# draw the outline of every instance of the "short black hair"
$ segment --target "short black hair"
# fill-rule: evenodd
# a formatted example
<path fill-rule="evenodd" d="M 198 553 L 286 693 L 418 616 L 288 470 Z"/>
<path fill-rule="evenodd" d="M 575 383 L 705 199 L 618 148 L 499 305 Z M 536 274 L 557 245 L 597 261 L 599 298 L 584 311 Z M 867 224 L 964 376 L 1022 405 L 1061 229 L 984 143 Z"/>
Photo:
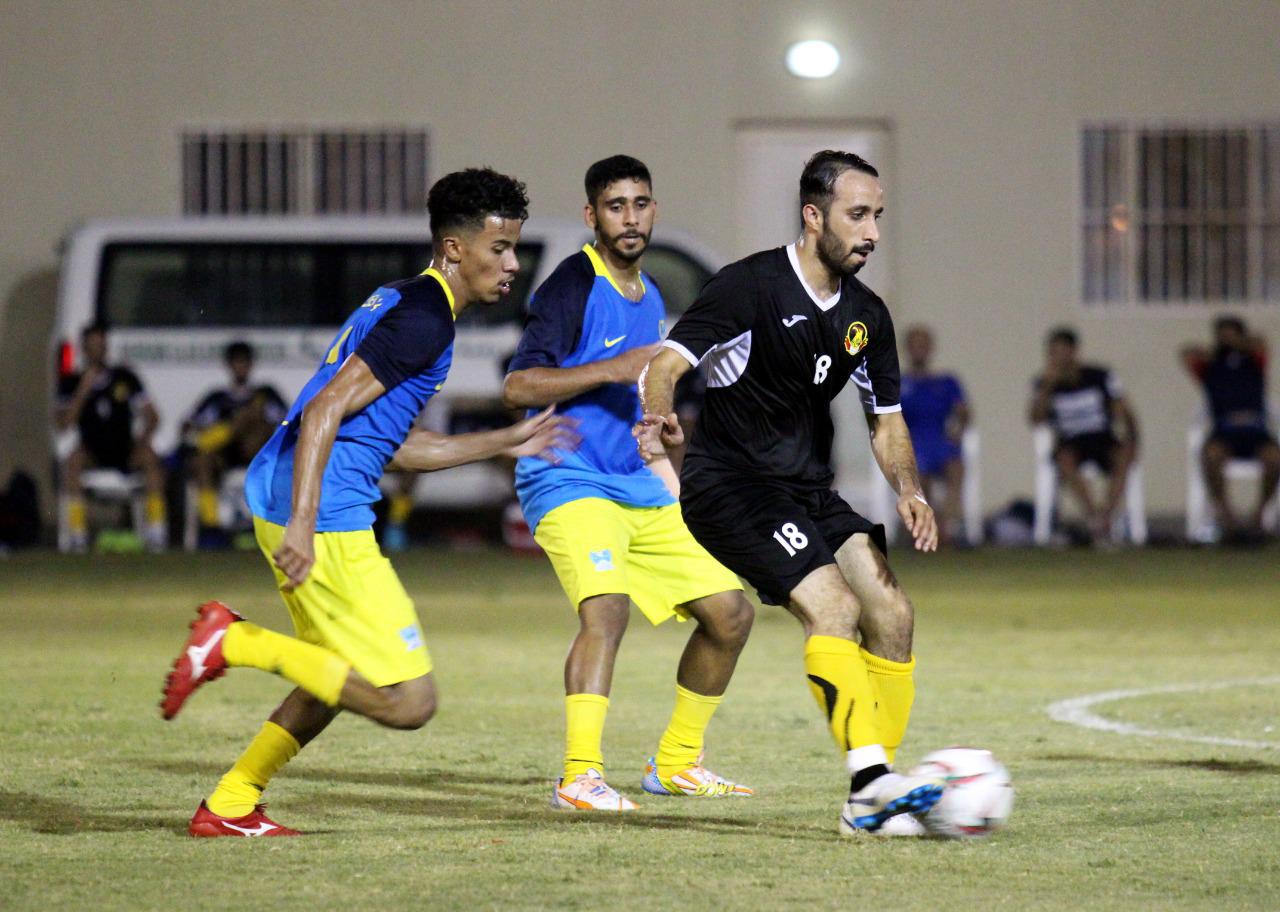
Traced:
<path fill-rule="evenodd" d="M 1215 334 L 1225 329 L 1232 329 L 1244 336 L 1247 332 L 1246 325 L 1243 319 L 1235 315 L 1221 315 L 1214 320 L 1214 328 Z"/>
<path fill-rule="evenodd" d="M 253 348 L 248 342 L 241 340 L 236 340 L 228 344 L 224 349 L 223 356 L 224 363 L 228 363 L 238 358 L 242 358 L 253 360 L 255 353 Z"/>
<path fill-rule="evenodd" d="M 81 329 L 80 337 L 82 341 L 92 334 L 100 334 L 105 336 L 109 330 L 108 324 L 104 321 L 98 320 L 87 324 Z"/>
<path fill-rule="evenodd" d="M 617 180 L 632 179 L 645 182 L 652 188 L 652 179 L 647 166 L 639 160 L 628 155 L 618 154 L 596 162 L 589 167 L 586 173 L 584 182 L 588 204 L 594 205 L 601 192 Z"/>
<path fill-rule="evenodd" d="M 1075 330 L 1070 327 L 1064 326 L 1060 326 L 1051 330 L 1047 337 L 1046 342 L 1049 344 L 1060 342 L 1067 344 L 1074 348 L 1078 347 L 1078 336 Z"/>
<path fill-rule="evenodd" d="M 870 163 L 855 153 L 828 149 L 815 153 L 806 163 L 800 178 L 800 206 L 812 204 L 819 208 L 824 214 L 828 212 L 834 193 L 835 183 L 842 174 L 850 170 L 856 170 L 878 179 L 879 173 Z"/>
<path fill-rule="evenodd" d="M 427 206 L 433 239 L 440 239 L 446 232 L 461 229 L 482 230 L 486 217 L 492 216 L 523 221 L 528 218 L 528 201 L 524 183 L 487 168 L 470 168 L 448 174 L 437 181 L 428 192 Z"/>

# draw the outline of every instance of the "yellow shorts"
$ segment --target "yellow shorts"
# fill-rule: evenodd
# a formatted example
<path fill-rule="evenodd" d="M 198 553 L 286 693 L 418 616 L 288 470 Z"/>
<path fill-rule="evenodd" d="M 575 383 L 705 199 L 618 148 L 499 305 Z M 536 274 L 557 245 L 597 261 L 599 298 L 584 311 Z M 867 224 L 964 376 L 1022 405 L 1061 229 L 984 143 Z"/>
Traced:
<path fill-rule="evenodd" d="M 655 626 L 675 615 L 683 621 L 689 616 L 681 606 L 690 601 L 720 592 L 743 589 L 738 577 L 718 563 L 694 538 L 685 525 L 678 504 L 660 507 L 633 507 L 602 498 L 584 498 L 565 503 L 546 514 L 535 530 L 535 539 L 549 556 L 563 588 L 575 608 L 592 596 L 614 593 L 627 594 Z"/>
<path fill-rule="evenodd" d="M 297 637 L 330 650 L 350 662 L 355 670 L 377 687 L 385 686 L 423 676 L 431 671 L 432 664 L 415 608 L 389 561 L 381 553 L 372 530 L 315 534 L 315 563 L 303 585 L 290 589 L 287 577 L 275 566 L 272 555 L 282 541 L 285 527 L 254 517 L 254 528 L 257 541 L 273 570 L 279 591 L 291 615 Z"/>

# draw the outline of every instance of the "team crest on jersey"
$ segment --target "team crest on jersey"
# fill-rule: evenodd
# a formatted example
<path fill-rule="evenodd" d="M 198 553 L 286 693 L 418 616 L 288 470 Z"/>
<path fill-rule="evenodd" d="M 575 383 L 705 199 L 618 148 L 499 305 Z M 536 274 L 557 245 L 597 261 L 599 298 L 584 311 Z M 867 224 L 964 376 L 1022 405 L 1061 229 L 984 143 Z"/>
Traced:
<path fill-rule="evenodd" d="M 589 558 L 593 564 L 596 572 L 607 572 L 615 570 L 610 549 L 604 549 L 589 552 Z"/>
<path fill-rule="evenodd" d="M 385 303 L 385 302 L 380 292 L 374 292 L 360 307 L 375 311 Z"/>
<path fill-rule="evenodd" d="M 865 324 L 860 321 L 855 321 L 848 328 L 844 342 L 845 351 L 851 356 L 856 355 L 864 349 L 869 341 L 869 332 Z"/>
<path fill-rule="evenodd" d="M 112 395 L 115 400 L 119 402 L 124 402 L 129 399 L 130 391 L 129 385 L 123 381 L 119 381 L 113 386 Z"/>

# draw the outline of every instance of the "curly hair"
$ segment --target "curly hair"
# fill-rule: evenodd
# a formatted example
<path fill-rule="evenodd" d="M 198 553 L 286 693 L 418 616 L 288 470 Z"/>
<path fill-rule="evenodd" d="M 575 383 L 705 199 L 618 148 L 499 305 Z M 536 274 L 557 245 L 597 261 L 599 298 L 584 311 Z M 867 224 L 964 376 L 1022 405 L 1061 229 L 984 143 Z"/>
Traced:
<path fill-rule="evenodd" d="M 506 219 L 526 220 L 528 216 L 528 201 L 524 183 L 488 168 L 470 168 L 448 174 L 437 181 L 429 191 L 427 202 L 432 238 L 440 238 L 448 231 L 460 229 L 481 230 L 486 218 L 493 215 Z"/>
<path fill-rule="evenodd" d="M 835 182 L 847 170 L 856 170 L 874 177 L 879 177 L 878 171 L 866 160 L 854 153 L 834 150 L 824 150 L 813 155 L 806 163 L 800 179 L 800 205 L 813 204 L 826 214 L 834 195 Z"/>

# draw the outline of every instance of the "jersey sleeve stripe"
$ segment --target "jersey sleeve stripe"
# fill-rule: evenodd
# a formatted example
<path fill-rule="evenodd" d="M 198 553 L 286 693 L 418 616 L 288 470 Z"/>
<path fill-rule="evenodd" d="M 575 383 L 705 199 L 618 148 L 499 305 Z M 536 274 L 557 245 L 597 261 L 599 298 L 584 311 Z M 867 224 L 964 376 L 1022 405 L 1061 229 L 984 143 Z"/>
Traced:
<path fill-rule="evenodd" d="M 902 407 L 899 403 L 898 405 L 884 406 L 876 406 L 872 409 L 874 414 L 888 414 L 902 411 Z"/>
<path fill-rule="evenodd" d="M 695 368 L 699 365 L 700 361 L 690 350 L 683 345 L 671 339 L 668 339 L 663 342 L 663 348 L 669 348 L 679 354 L 689 362 Z"/>

